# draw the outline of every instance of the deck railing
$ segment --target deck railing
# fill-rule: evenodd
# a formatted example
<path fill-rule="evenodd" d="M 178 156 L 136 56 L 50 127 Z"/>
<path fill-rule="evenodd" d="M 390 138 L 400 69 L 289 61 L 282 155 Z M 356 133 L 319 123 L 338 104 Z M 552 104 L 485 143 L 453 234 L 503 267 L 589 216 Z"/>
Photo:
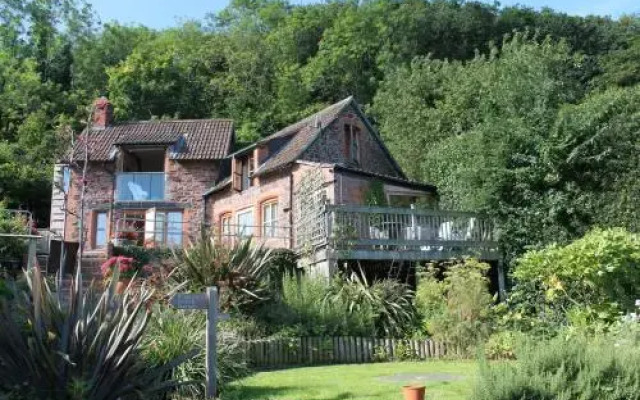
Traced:
<path fill-rule="evenodd" d="M 267 226 L 240 224 L 213 224 L 211 232 L 223 243 L 230 243 L 251 237 L 254 243 L 269 248 L 291 248 L 291 227 L 287 225 L 275 223 Z"/>
<path fill-rule="evenodd" d="M 363 259 L 385 259 L 390 257 L 400 259 L 447 258 L 468 255 L 492 259 L 497 257 L 497 241 L 492 220 L 479 214 L 462 212 L 431 210 L 423 210 L 411 208 L 395 208 L 352 205 L 327 205 L 325 216 L 328 249 L 338 252 L 337 256 L 342 258 Z"/>

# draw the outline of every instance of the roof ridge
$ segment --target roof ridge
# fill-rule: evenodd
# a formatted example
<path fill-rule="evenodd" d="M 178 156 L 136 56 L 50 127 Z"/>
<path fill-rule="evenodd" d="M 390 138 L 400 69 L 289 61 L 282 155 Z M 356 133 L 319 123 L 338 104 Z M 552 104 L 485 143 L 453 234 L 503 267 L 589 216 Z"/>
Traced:
<path fill-rule="evenodd" d="M 169 123 L 186 123 L 209 122 L 233 122 L 234 120 L 230 118 L 208 118 L 204 119 L 184 119 L 162 120 L 143 120 L 127 121 L 117 122 L 113 124 L 106 127 L 107 128 L 116 127 L 116 126 L 133 125 Z M 97 128 L 92 127 L 92 130 L 98 130 Z M 99 130 L 103 130 L 106 128 L 100 128 Z"/>
<path fill-rule="evenodd" d="M 280 137 L 285 137 L 282 132 L 299 125 L 299 129 L 294 129 L 291 133 L 292 139 L 277 152 L 268 158 L 254 173 L 259 174 L 264 173 L 279 168 L 296 160 L 314 143 L 324 130 L 334 122 L 344 110 L 349 105 L 353 102 L 353 96 L 350 96 L 321 110 L 262 140 L 261 143 Z M 305 121 L 312 121 L 319 116 L 322 118 L 330 118 L 322 120 L 322 126 L 304 124 Z M 306 142 L 296 143 L 296 138 L 304 131 L 307 136 Z M 282 153 L 292 150 L 292 153 L 280 160 Z"/>
<path fill-rule="evenodd" d="M 272 134 L 261 139 L 256 143 L 263 143 L 270 140 L 274 137 L 281 135 L 287 130 L 299 124 L 302 124 L 306 121 L 311 120 L 326 111 L 340 105 L 340 109 L 343 108 L 353 100 L 353 96 L 348 96 L 348 97 L 330 105 L 323 108 L 324 109 L 319 110 L 314 113 L 295 122 L 288 125 Z M 295 134 L 297 131 L 293 131 L 289 134 Z"/>

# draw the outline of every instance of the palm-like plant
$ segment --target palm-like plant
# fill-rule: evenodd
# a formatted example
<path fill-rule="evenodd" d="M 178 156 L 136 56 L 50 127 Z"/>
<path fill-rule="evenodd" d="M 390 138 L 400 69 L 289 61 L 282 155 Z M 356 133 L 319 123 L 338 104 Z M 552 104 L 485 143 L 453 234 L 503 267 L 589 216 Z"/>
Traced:
<path fill-rule="evenodd" d="M 174 381 L 162 381 L 172 369 L 188 357 L 184 356 L 163 365 L 151 367 L 144 362 L 140 354 L 140 343 L 149 319 L 146 305 L 153 293 L 145 287 L 132 291 L 130 287 L 121 296 L 115 294 L 114 282 L 101 293 L 90 288 L 83 293 L 80 274 L 70 288 L 67 301 L 61 301 L 56 293 L 51 290 L 39 270 L 35 269 L 25 273 L 29 290 L 21 292 L 14 288 L 13 300 L 0 301 L 0 365 L 2 369 L 0 376 L 0 392 L 14 393 L 17 398 L 114 400 L 119 399 L 149 399 L 175 387 Z"/>
<path fill-rule="evenodd" d="M 223 310 L 243 308 L 266 298 L 268 291 L 269 270 L 271 257 L 271 251 L 260 246 L 253 246 L 251 238 L 238 240 L 231 243 L 222 243 L 213 237 L 203 237 L 198 241 L 188 246 L 177 260 L 178 266 L 174 278 L 179 282 L 186 282 L 187 289 L 194 292 L 203 292 L 207 287 L 216 286 L 221 287 L 221 300 L 220 305 Z"/>
<path fill-rule="evenodd" d="M 369 315 L 374 322 L 376 331 L 375 335 L 396 337 L 403 336 L 412 327 L 415 319 L 415 309 L 413 303 L 414 292 L 406 284 L 390 279 L 379 281 L 369 284 L 363 272 L 358 273 L 354 271 L 347 277 L 338 276 L 330 285 L 324 299 L 324 304 L 342 302 L 347 308 L 349 314 Z"/>

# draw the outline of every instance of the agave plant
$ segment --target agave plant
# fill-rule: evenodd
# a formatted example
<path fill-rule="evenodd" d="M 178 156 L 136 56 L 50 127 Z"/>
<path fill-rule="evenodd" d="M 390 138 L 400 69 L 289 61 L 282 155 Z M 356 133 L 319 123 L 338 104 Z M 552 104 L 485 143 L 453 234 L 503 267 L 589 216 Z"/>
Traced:
<path fill-rule="evenodd" d="M 189 245 L 178 259 L 178 266 L 174 278 L 179 282 L 186 282 L 187 289 L 194 292 L 203 292 L 208 286 L 221 286 L 221 308 L 225 310 L 238 309 L 252 305 L 266 298 L 268 294 L 268 285 L 271 251 L 260 246 L 253 246 L 251 238 L 239 240 L 232 243 L 221 243 L 214 237 L 203 237 L 198 241 Z"/>
<path fill-rule="evenodd" d="M 9 393 L 17 398 L 50 399 L 85 399 L 89 400 L 148 399 L 161 395 L 175 386 L 175 382 L 163 380 L 172 369 L 188 358 L 187 354 L 159 366 L 146 365 L 140 353 L 140 344 L 150 316 L 146 306 L 153 293 L 144 286 L 134 291 L 130 287 L 121 295 L 116 296 L 114 282 L 101 292 L 91 288 L 83 292 L 79 273 L 70 289 L 66 300 L 60 300 L 45 281 L 39 269 L 35 268 L 25 273 L 29 290 L 21 292 L 14 288 L 13 300 L 0 300 L 0 368 L 0 392 Z"/>

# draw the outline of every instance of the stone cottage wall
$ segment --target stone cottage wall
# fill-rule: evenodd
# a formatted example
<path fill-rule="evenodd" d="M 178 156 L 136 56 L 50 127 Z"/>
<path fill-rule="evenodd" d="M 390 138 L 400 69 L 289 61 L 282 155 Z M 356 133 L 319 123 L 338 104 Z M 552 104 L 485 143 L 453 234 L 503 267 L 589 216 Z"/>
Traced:
<path fill-rule="evenodd" d="M 207 201 L 207 220 L 211 228 L 215 233 L 219 233 L 221 217 L 226 214 L 232 214 L 232 224 L 236 224 L 236 216 L 238 211 L 253 209 L 254 226 L 254 236 L 256 240 L 263 242 L 265 246 L 279 248 L 290 248 L 291 204 L 290 196 L 291 188 L 290 168 L 287 169 L 254 179 L 254 185 L 243 191 L 236 191 L 229 185 L 223 189 L 208 196 Z M 261 236 L 262 206 L 266 201 L 278 200 L 278 220 L 275 238 L 263 239 Z"/>
<path fill-rule="evenodd" d="M 204 210 L 203 193 L 214 185 L 219 172 L 218 162 L 214 161 L 177 161 L 167 159 L 165 164 L 166 180 L 166 184 L 165 191 L 167 195 L 167 201 L 179 203 L 184 209 L 183 215 L 184 231 L 190 240 L 194 240 L 198 238 L 201 229 L 204 222 Z"/>
<path fill-rule="evenodd" d="M 351 107 L 344 110 L 340 115 L 305 152 L 301 158 L 309 161 L 329 163 L 338 163 L 355 167 L 370 172 L 396 177 L 400 177 L 400 175 L 375 137 L 375 133 L 371 132 Z M 349 124 L 357 126 L 360 130 L 360 162 L 357 164 L 353 163 L 347 156 L 347 141 L 344 129 L 344 124 Z"/>
<path fill-rule="evenodd" d="M 84 235 L 86 239 L 91 239 L 92 235 L 89 234 L 92 230 L 96 208 L 109 209 L 109 204 L 113 203 L 114 173 L 114 163 L 104 163 L 90 162 L 87 169 L 87 183 L 85 195 L 85 222 Z M 79 241 L 79 234 L 78 230 L 82 181 L 82 167 L 75 167 L 71 169 L 71 176 L 67 207 L 68 211 L 65 232 L 65 240 L 70 241 Z M 87 240 L 84 247 L 91 249 L 91 240 Z"/>

